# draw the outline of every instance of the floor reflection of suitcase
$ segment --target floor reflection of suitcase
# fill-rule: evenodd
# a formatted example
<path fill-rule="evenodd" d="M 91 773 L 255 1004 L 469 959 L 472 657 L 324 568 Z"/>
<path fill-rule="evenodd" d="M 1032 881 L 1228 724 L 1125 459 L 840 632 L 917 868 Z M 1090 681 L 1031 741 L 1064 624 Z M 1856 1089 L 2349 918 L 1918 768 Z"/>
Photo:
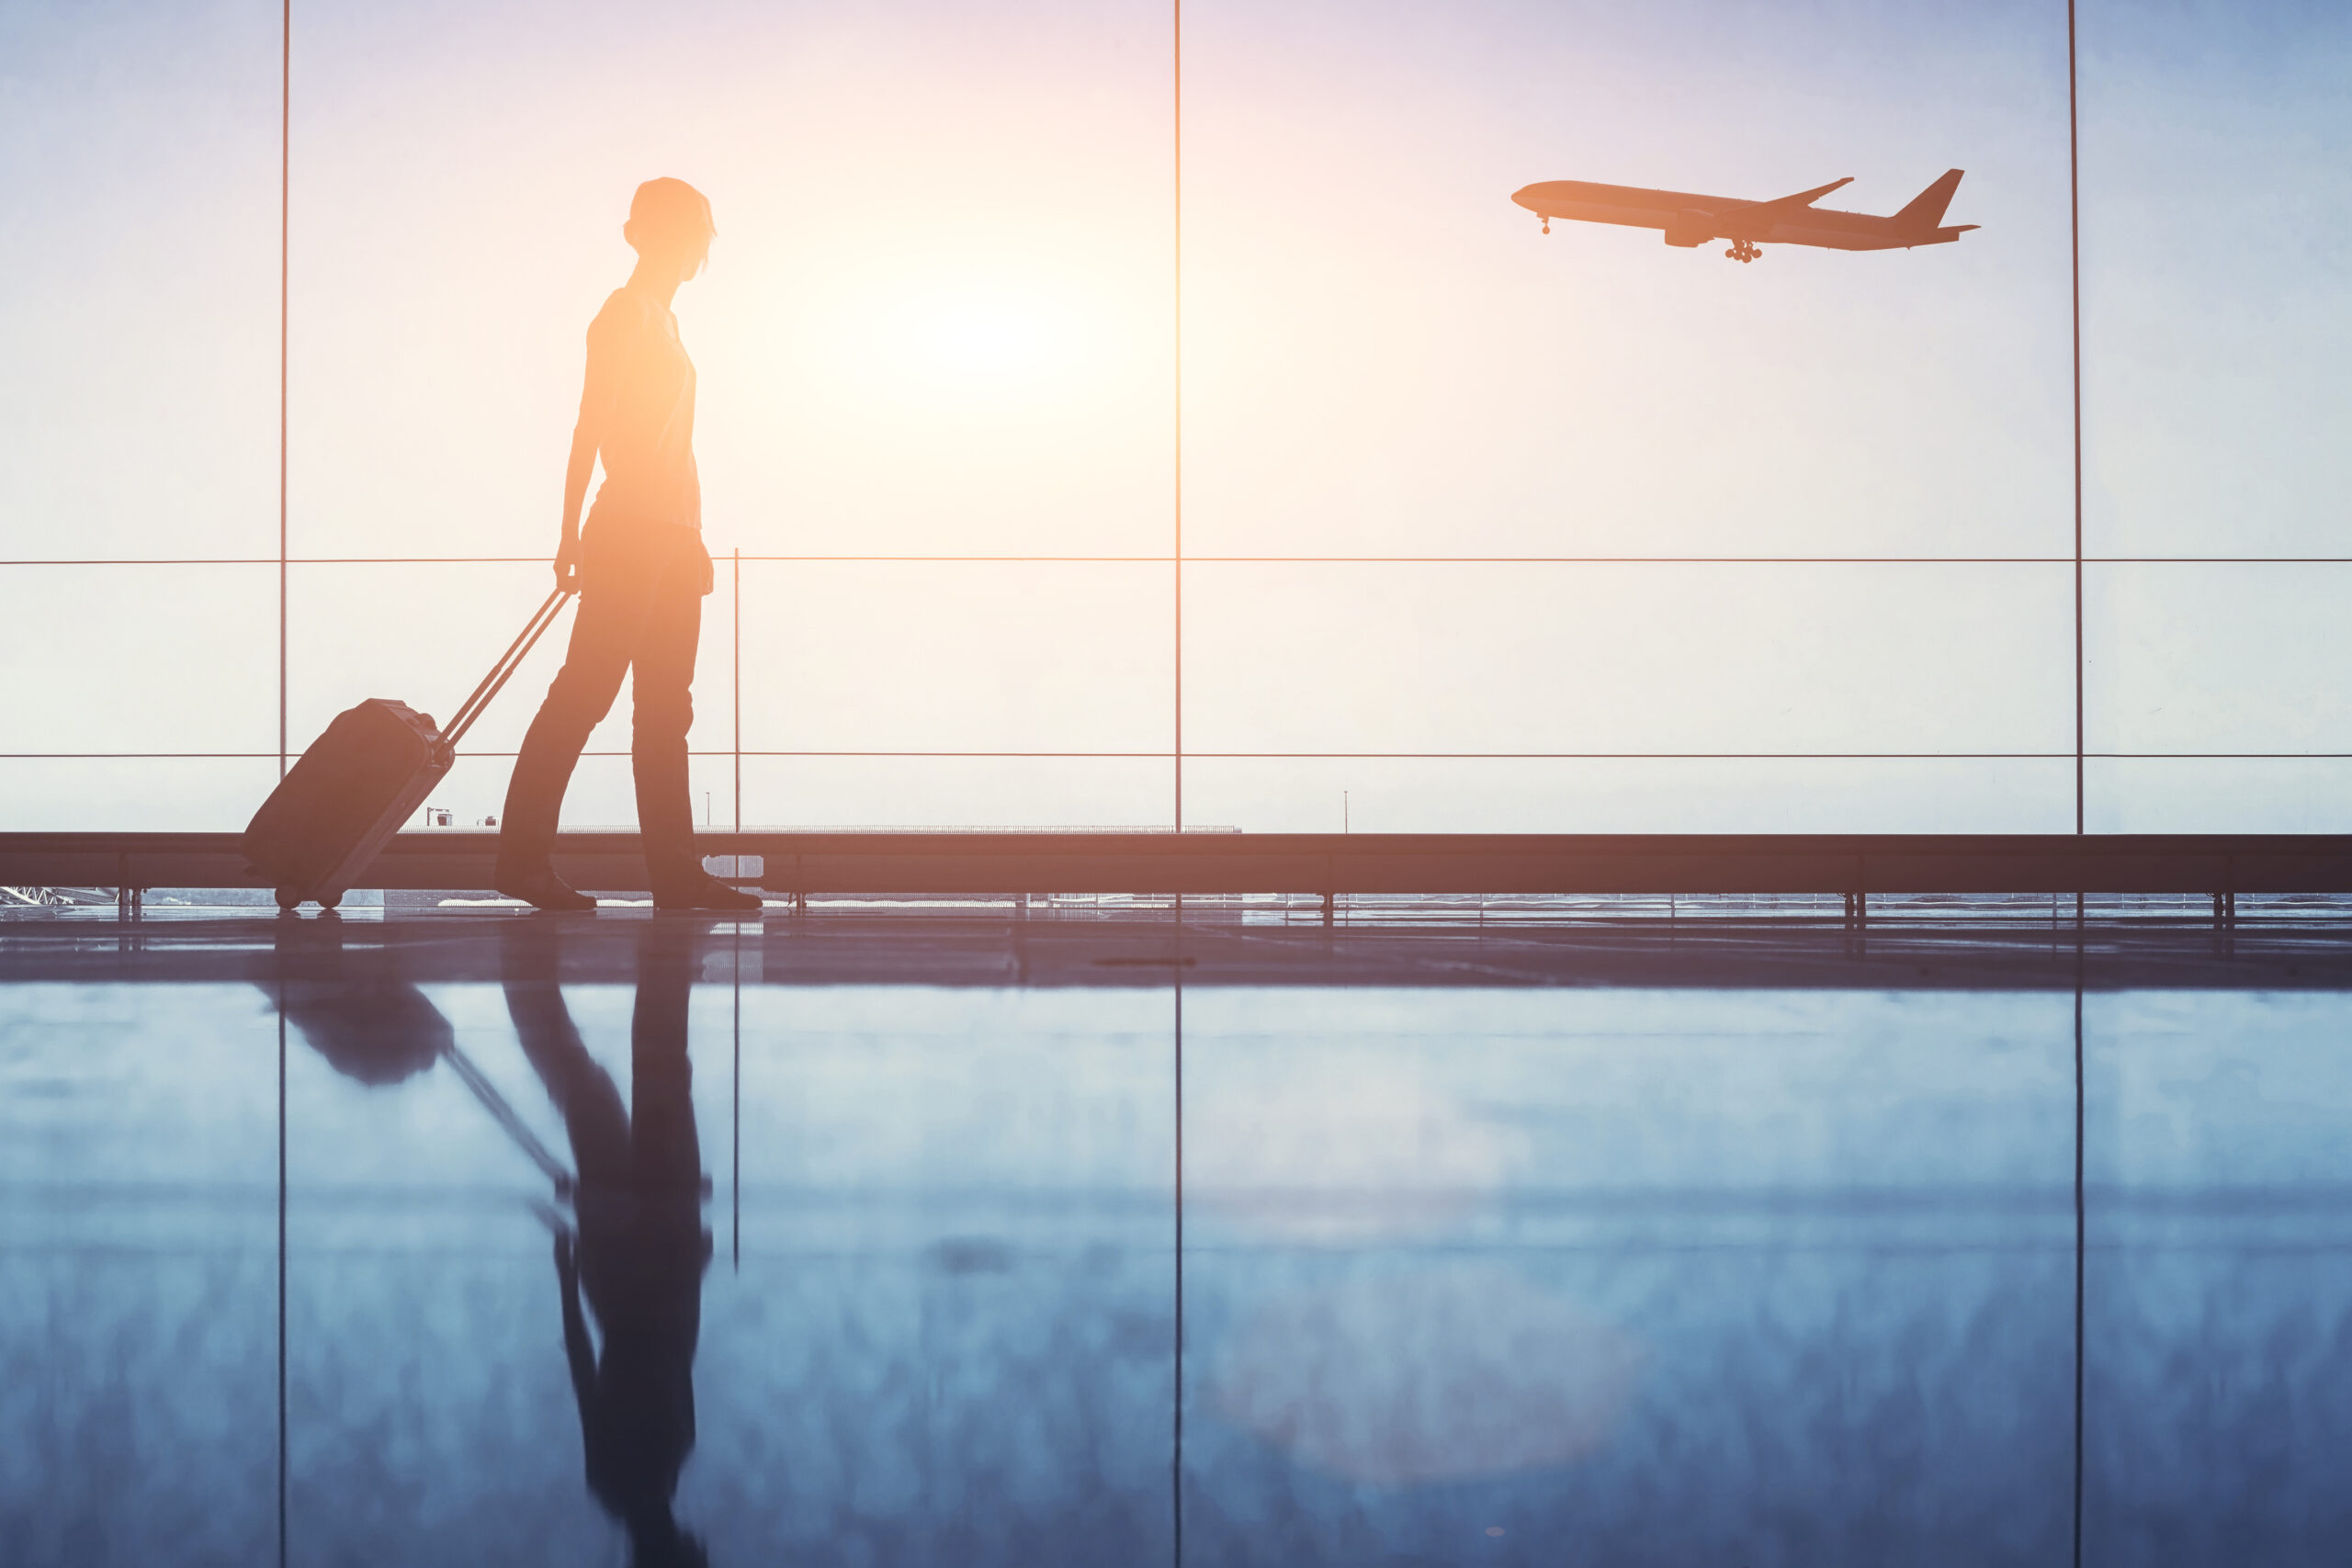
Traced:
<path fill-rule="evenodd" d="M 295 762 L 256 813 L 243 834 L 243 848 L 258 878 L 274 887 L 279 908 L 290 910 L 308 899 L 332 909 L 391 836 L 423 803 L 453 764 L 457 744 L 559 615 L 571 591 L 559 588 L 550 595 L 443 730 L 431 718 L 396 701 L 372 699 L 341 713 Z"/>

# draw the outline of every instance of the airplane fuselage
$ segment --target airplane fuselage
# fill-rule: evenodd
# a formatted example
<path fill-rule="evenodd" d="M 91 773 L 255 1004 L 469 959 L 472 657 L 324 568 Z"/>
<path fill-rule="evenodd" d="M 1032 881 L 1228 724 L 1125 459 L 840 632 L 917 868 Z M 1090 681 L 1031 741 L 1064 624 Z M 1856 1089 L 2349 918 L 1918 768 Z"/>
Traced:
<path fill-rule="evenodd" d="M 1949 226 L 1896 216 L 1884 216 L 1582 181 L 1563 180 L 1532 184 L 1513 194 L 1514 202 L 1549 221 L 1555 219 L 1661 230 L 1668 245 L 1693 247 L 1719 239 L 1751 247 L 1762 243 L 1786 243 L 1853 251 L 1884 250 L 1951 243 L 1976 225 Z"/>

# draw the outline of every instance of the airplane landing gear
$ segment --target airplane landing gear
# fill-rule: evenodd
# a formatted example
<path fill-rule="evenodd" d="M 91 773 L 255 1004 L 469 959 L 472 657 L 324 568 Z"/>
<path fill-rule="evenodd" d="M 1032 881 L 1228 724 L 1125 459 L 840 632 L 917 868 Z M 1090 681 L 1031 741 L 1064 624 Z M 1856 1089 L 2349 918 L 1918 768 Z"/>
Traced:
<path fill-rule="evenodd" d="M 1550 231 L 1550 219 L 1546 214 L 1542 220 L 1542 232 L 1547 236 Z"/>
<path fill-rule="evenodd" d="M 1760 257 L 1760 247 L 1752 242 L 1740 240 L 1734 242 L 1733 246 L 1724 254 L 1729 258 L 1744 263 L 1751 263 Z"/>

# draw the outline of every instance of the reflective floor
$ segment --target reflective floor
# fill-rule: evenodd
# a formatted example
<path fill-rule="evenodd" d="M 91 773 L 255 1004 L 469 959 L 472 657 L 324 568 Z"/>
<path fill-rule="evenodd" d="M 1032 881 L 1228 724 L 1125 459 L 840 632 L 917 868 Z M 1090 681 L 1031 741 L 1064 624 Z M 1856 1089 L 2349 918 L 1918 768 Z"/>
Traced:
<path fill-rule="evenodd" d="M 741 927 L 631 913 L 554 920 L 490 911 L 400 920 L 0 921 L 0 1559 L 45 1563 L 1645 1564 L 2342 1563 L 2352 1549 L 2352 931 L 1989 932 L 1303 930 L 774 918 Z"/>

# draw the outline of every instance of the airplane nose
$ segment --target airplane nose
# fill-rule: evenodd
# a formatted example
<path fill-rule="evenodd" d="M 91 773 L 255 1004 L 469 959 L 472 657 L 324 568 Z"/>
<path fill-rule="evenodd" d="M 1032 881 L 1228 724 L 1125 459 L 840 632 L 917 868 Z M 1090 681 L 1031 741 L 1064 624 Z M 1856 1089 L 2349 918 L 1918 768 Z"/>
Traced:
<path fill-rule="evenodd" d="M 1532 184 L 1513 193 L 1511 199 L 1516 204 L 1532 211 L 1537 210 L 1537 205 L 1532 194 L 1537 191 L 1539 186 Z"/>

